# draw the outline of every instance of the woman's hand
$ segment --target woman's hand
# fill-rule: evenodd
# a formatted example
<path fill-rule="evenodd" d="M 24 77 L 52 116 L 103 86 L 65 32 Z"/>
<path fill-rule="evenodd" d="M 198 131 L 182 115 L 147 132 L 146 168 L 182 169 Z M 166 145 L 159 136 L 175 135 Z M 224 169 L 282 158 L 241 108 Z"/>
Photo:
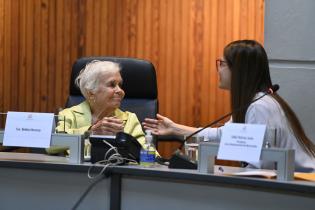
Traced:
<path fill-rule="evenodd" d="M 91 132 L 92 130 L 93 134 L 102 135 L 115 135 L 119 132 L 122 132 L 124 128 L 124 126 L 123 121 L 115 117 L 104 117 L 104 118 L 98 121 L 91 127 Z"/>
<path fill-rule="evenodd" d="M 176 123 L 175 123 L 171 120 L 170 119 L 159 114 L 157 114 L 157 119 L 145 118 L 144 122 L 142 124 L 144 128 L 152 131 L 152 134 L 157 135 L 171 135 L 176 133 L 174 133 L 175 131 Z"/>

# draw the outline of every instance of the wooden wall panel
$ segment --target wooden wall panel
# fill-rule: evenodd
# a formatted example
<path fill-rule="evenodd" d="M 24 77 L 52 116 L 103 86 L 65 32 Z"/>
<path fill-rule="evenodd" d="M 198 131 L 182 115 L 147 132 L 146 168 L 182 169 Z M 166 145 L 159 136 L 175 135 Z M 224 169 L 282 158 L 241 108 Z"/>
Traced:
<path fill-rule="evenodd" d="M 0 112 L 6 112 L 10 110 L 45 112 L 55 112 L 59 107 L 63 107 L 68 93 L 68 83 L 72 64 L 78 57 L 87 56 L 129 56 L 151 60 L 157 69 L 160 109 L 160 113 L 168 116 L 175 121 L 190 125 L 201 126 L 230 111 L 229 98 L 229 93 L 218 89 L 217 73 L 215 67 L 215 59 L 221 55 L 223 47 L 233 40 L 249 38 L 263 42 L 264 12 L 264 0 L 27 0 L 0 0 Z"/>
<path fill-rule="evenodd" d="M 4 5 L 5 7 L 4 1 L 0 1 L 0 97 L 0 112 L 3 110 L 4 106 L 4 86 L 5 88 L 4 81 L 4 21 L 5 23 L 4 16 Z M 1 128 L 3 121 L 3 117 L 4 116 L 0 115 L 0 128 Z"/>

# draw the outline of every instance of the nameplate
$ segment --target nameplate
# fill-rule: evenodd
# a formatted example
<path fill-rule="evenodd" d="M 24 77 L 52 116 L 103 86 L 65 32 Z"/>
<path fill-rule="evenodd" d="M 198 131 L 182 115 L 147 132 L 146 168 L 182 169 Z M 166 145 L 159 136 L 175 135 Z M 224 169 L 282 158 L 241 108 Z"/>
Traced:
<path fill-rule="evenodd" d="M 4 134 L 3 145 L 6 146 L 36 147 L 41 148 L 46 148 L 50 147 L 51 137 L 52 132 L 54 128 L 54 113 L 41 113 L 19 112 L 8 112 L 6 122 Z"/>
<path fill-rule="evenodd" d="M 263 141 L 264 136 L 266 128 L 266 125 L 247 124 L 233 123 L 227 123 L 222 129 L 222 135 L 219 147 L 218 154 L 218 159 L 229 160 L 243 161 L 252 162 L 258 162 L 260 158 Z"/>

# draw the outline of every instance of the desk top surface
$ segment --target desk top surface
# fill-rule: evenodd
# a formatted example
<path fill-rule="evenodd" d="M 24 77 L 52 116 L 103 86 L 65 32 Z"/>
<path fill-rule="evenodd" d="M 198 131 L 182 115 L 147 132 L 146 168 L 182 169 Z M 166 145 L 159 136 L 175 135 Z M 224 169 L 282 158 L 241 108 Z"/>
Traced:
<path fill-rule="evenodd" d="M 121 175 L 125 177 L 134 178 L 143 177 L 151 179 L 155 179 L 168 181 L 191 182 L 191 183 L 224 185 L 228 186 L 249 187 L 253 187 L 266 190 L 284 191 L 290 193 L 299 193 L 308 194 L 315 197 L 315 182 L 301 181 L 279 181 L 275 179 L 258 178 L 248 177 L 228 176 L 222 173 L 223 169 L 226 173 L 242 171 L 249 169 L 221 166 L 219 171 L 219 166 L 216 166 L 215 170 L 215 174 L 208 174 L 200 173 L 196 170 L 170 169 L 165 166 L 157 165 L 152 168 L 145 168 L 138 165 L 130 165 L 128 166 L 112 166 L 108 167 L 108 172 L 112 175 Z M 81 172 L 86 173 L 87 171 L 92 165 L 91 163 L 76 164 L 70 163 L 68 159 L 64 157 L 51 156 L 40 154 L 16 153 L 10 153 L 0 152 L 0 167 L 26 169 L 77 172 Z M 104 167 L 101 165 L 96 165 L 96 167 Z"/>

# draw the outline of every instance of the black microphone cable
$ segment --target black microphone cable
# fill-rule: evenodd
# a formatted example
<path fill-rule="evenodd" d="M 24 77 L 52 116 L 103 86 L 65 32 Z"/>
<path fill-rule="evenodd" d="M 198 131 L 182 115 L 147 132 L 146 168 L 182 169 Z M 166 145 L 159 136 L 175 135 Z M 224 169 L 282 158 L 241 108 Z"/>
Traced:
<path fill-rule="evenodd" d="M 93 188 L 96 185 L 100 182 L 105 178 L 106 178 L 106 175 L 104 175 L 102 176 L 90 184 L 88 187 L 83 193 L 72 208 L 70 209 L 75 210 L 79 207 L 79 206 L 83 200 Z"/>

